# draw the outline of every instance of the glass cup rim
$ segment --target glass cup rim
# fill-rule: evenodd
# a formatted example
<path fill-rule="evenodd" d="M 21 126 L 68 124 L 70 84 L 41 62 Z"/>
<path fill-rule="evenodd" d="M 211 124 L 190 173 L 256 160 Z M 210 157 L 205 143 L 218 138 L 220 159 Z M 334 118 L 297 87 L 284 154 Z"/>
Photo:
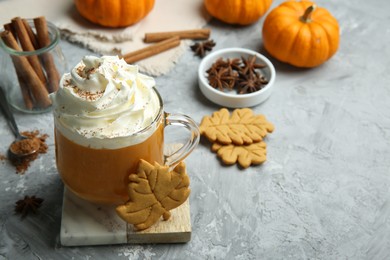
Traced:
<path fill-rule="evenodd" d="M 48 28 L 48 33 L 54 36 L 53 40 L 51 40 L 50 44 L 42 48 L 32 51 L 17 51 L 7 46 L 1 38 L 0 39 L 0 45 L 8 54 L 16 56 L 22 56 L 39 55 L 48 52 L 57 46 L 59 42 L 60 38 L 60 32 L 58 28 L 52 23 L 50 21 L 46 21 Z M 26 19 L 27 21 L 30 25 L 34 25 L 33 20 L 34 19 Z M 0 33 L 6 30 L 2 29 Z"/>
<path fill-rule="evenodd" d="M 162 98 L 160 94 L 154 86 L 153 88 L 152 88 L 155 93 L 156 94 L 159 101 L 159 110 L 156 116 L 152 122 L 149 125 L 142 129 L 130 135 L 129 136 L 129 137 L 138 135 L 147 132 L 158 123 L 159 123 L 164 111 L 163 106 L 163 102 Z"/>

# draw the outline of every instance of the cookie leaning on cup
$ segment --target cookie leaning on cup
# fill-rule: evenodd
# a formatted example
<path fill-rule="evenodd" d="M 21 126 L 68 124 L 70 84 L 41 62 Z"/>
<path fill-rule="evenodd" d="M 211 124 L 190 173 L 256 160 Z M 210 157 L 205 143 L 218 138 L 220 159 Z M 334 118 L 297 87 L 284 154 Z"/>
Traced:
<path fill-rule="evenodd" d="M 186 169 L 185 162 L 180 162 L 171 172 L 168 166 L 155 163 L 153 165 L 144 160 L 140 160 L 137 171 L 129 175 L 129 181 L 128 188 L 129 200 L 123 205 L 118 206 L 116 209 L 117 214 L 126 222 L 134 225 L 137 230 L 143 230 L 149 228 L 159 220 L 162 216 L 164 220 L 168 220 L 171 215 L 170 210 L 178 207 L 186 201 L 189 196 L 190 192 L 189 186 L 190 182 Z"/>

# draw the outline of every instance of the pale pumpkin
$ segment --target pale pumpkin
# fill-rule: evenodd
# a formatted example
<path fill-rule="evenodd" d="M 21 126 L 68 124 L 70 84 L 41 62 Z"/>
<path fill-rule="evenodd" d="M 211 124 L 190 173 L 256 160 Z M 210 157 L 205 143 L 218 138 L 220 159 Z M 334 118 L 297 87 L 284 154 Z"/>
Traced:
<path fill-rule="evenodd" d="M 273 0 L 204 0 L 204 5 L 209 14 L 214 17 L 226 23 L 230 24 L 234 24 L 247 25 L 256 22 L 269 8 Z"/>
<path fill-rule="evenodd" d="M 279 60 L 293 65 L 299 67 L 315 67 L 325 62 L 333 56 L 338 51 L 340 36 L 338 21 L 325 9 L 317 6 L 312 2 L 308 1 L 295 2 L 297 1 L 289 1 L 281 4 L 270 12 L 264 21 L 262 33 L 264 46 L 271 56 Z"/>
<path fill-rule="evenodd" d="M 145 17 L 152 9 L 154 5 L 155 0 L 73 0 L 79 13 L 85 18 L 91 22 L 97 24 L 108 27 L 123 27 L 131 25 L 136 23 Z"/>

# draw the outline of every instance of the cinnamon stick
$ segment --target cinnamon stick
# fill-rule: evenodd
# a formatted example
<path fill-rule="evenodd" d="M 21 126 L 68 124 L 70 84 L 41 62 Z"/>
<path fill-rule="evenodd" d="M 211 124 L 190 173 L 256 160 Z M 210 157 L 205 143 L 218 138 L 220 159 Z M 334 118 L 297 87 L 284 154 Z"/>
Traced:
<path fill-rule="evenodd" d="M 25 81 L 24 76 L 20 70 L 15 68 L 15 69 L 18 80 L 20 86 L 23 99 L 25 106 L 28 110 L 32 110 L 34 105 L 33 106 L 33 101 L 31 95 L 28 85 L 29 84 Z"/>
<path fill-rule="evenodd" d="M 26 108 L 30 110 L 33 108 L 33 102 L 31 96 L 31 94 L 29 90 L 27 82 L 26 83 L 20 71 L 15 68 L 17 78 L 20 86 L 23 99 L 24 103 Z M 11 24 L 13 23 L 8 23 L 3 25 L 4 29 L 11 32 L 16 41 L 17 37 L 16 32 L 14 26 Z"/>
<path fill-rule="evenodd" d="M 34 47 L 34 49 L 39 49 L 39 45 L 38 43 L 36 34 L 34 33 L 30 25 L 26 19 L 22 19 L 22 21 L 27 32 L 32 43 Z"/>
<path fill-rule="evenodd" d="M 123 57 L 126 62 L 129 63 L 133 63 L 140 60 L 147 58 L 177 46 L 180 44 L 180 38 L 177 36 L 170 38 L 154 44 L 150 46 L 141 49 L 124 55 Z"/>
<path fill-rule="evenodd" d="M 13 35 L 16 40 L 17 38 L 17 37 L 15 29 L 12 24 L 13 23 L 8 23 L 3 25 L 4 29 L 5 30 L 6 30 L 10 31 Z"/>
<path fill-rule="evenodd" d="M 209 38 L 210 34 L 210 29 L 194 29 L 192 30 L 173 31 L 165 32 L 145 33 L 144 43 L 145 41 L 147 43 L 156 42 L 177 36 L 181 39 L 205 39 Z"/>
<path fill-rule="evenodd" d="M 34 99 L 34 102 L 38 107 L 45 108 L 51 105 L 51 101 L 48 95 L 49 94 L 45 87 L 37 75 L 29 62 L 25 56 L 21 56 L 11 55 L 12 60 L 16 70 L 21 77 L 23 77 L 24 82 L 28 83 L 30 88 L 31 94 Z M 17 51 L 23 51 L 16 41 L 12 34 L 8 31 L 3 31 L 0 36 L 7 46 Z"/>
<path fill-rule="evenodd" d="M 18 36 L 23 51 L 34 51 L 35 49 L 27 31 L 20 17 L 16 17 L 12 19 L 12 24 L 14 27 Z M 46 84 L 46 78 L 41 66 L 39 59 L 37 55 L 28 55 L 27 58 L 33 68 L 41 81 Z"/>
<path fill-rule="evenodd" d="M 50 53 L 45 53 L 42 55 L 43 61 L 43 65 L 46 71 L 48 77 L 48 81 L 47 88 L 50 93 L 54 92 L 58 90 L 60 77 L 59 73 L 57 69 L 53 58 Z M 47 23 L 45 17 L 41 16 L 33 19 L 37 34 L 38 43 L 41 48 L 49 46 L 51 42 L 48 31 Z"/>

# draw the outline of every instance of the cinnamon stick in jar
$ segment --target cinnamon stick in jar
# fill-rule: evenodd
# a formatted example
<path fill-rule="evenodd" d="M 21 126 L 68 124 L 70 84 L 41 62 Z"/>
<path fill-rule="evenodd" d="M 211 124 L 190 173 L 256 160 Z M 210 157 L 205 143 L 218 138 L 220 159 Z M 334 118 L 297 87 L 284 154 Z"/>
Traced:
<path fill-rule="evenodd" d="M 37 75 L 35 71 L 25 56 L 21 56 L 11 55 L 12 60 L 14 65 L 17 72 L 18 77 L 23 77 L 22 80 L 28 84 L 34 103 L 38 107 L 45 108 L 51 105 L 51 101 L 48 95 L 49 94 L 45 87 L 43 83 Z M 19 52 L 23 51 L 13 36 L 9 31 L 3 31 L 0 36 L 6 45 L 11 48 Z M 22 94 L 26 93 L 26 91 L 22 91 Z M 23 87 L 22 83 L 20 87 Z"/>
<path fill-rule="evenodd" d="M 15 69 L 18 80 L 22 95 L 25 106 L 27 109 L 32 110 L 34 106 L 32 98 L 28 85 L 29 85 L 27 81 L 26 83 L 25 77 L 22 73 L 24 72 L 20 71 L 20 69 L 16 69 L 16 66 Z"/>
<path fill-rule="evenodd" d="M 164 40 L 177 36 L 181 39 L 199 39 L 197 40 L 204 39 L 208 39 L 210 35 L 210 29 L 192 29 L 194 30 L 190 30 L 174 31 L 164 32 L 146 33 L 145 35 L 144 42 L 148 43 L 157 42 L 163 40 Z"/>
<path fill-rule="evenodd" d="M 42 53 L 43 62 L 42 62 L 45 69 L 48 77 L 48 81 L 47 88 L 50 93 L 54 92 L 58 90 L 60 77 L 59 73 L 57 69 L 53 58 L 50 53 Z M 47 24 L 45 17 L 41 16 L 33 19 L 37 34 L 37 38 L 40 49 L 49 46 L 51 42 L 49 35 Z"/>
<path fill-rule="evenodd" d="M 36 34 L 35 34 L 30 25 L 26 19 L 22 19 L 22 21 L 26 30 L 33 45 L 35 49 L 39 49 L 39 45 L 38 43 Z"/>
<path fill-rule="evenodd" d="M 13 23 L 7 23 L 3 25 L 4 29 L 5 30 L 10 31 L 15 39 L 17 39 L 17 37 L 15 29 L 12 24 Z"/>
<path fill-rule="evenodd" d="M 12 19 L 12 25 L 13 25 L 15 29 L 21 45 L 23 51 L 34 51 L 35 49 L 27 31 L 23 22 L 21 18 L 20 17 L 16 17 Z M 43 83 L 46 83 L 46 77 L 44 73 L 38 57 L 37 55 L 31 55 L 27 57 L 27 58 L 33 68 L 40 79 Z"/>
<path fill-rule="evenodd" d="M 178 36 L 176 36 L 154 44 L 136 51 L 126 54 L 122 57 L 129 64 L 152 56 L 177 46 L 180 44 L 180 40 Z"/>

